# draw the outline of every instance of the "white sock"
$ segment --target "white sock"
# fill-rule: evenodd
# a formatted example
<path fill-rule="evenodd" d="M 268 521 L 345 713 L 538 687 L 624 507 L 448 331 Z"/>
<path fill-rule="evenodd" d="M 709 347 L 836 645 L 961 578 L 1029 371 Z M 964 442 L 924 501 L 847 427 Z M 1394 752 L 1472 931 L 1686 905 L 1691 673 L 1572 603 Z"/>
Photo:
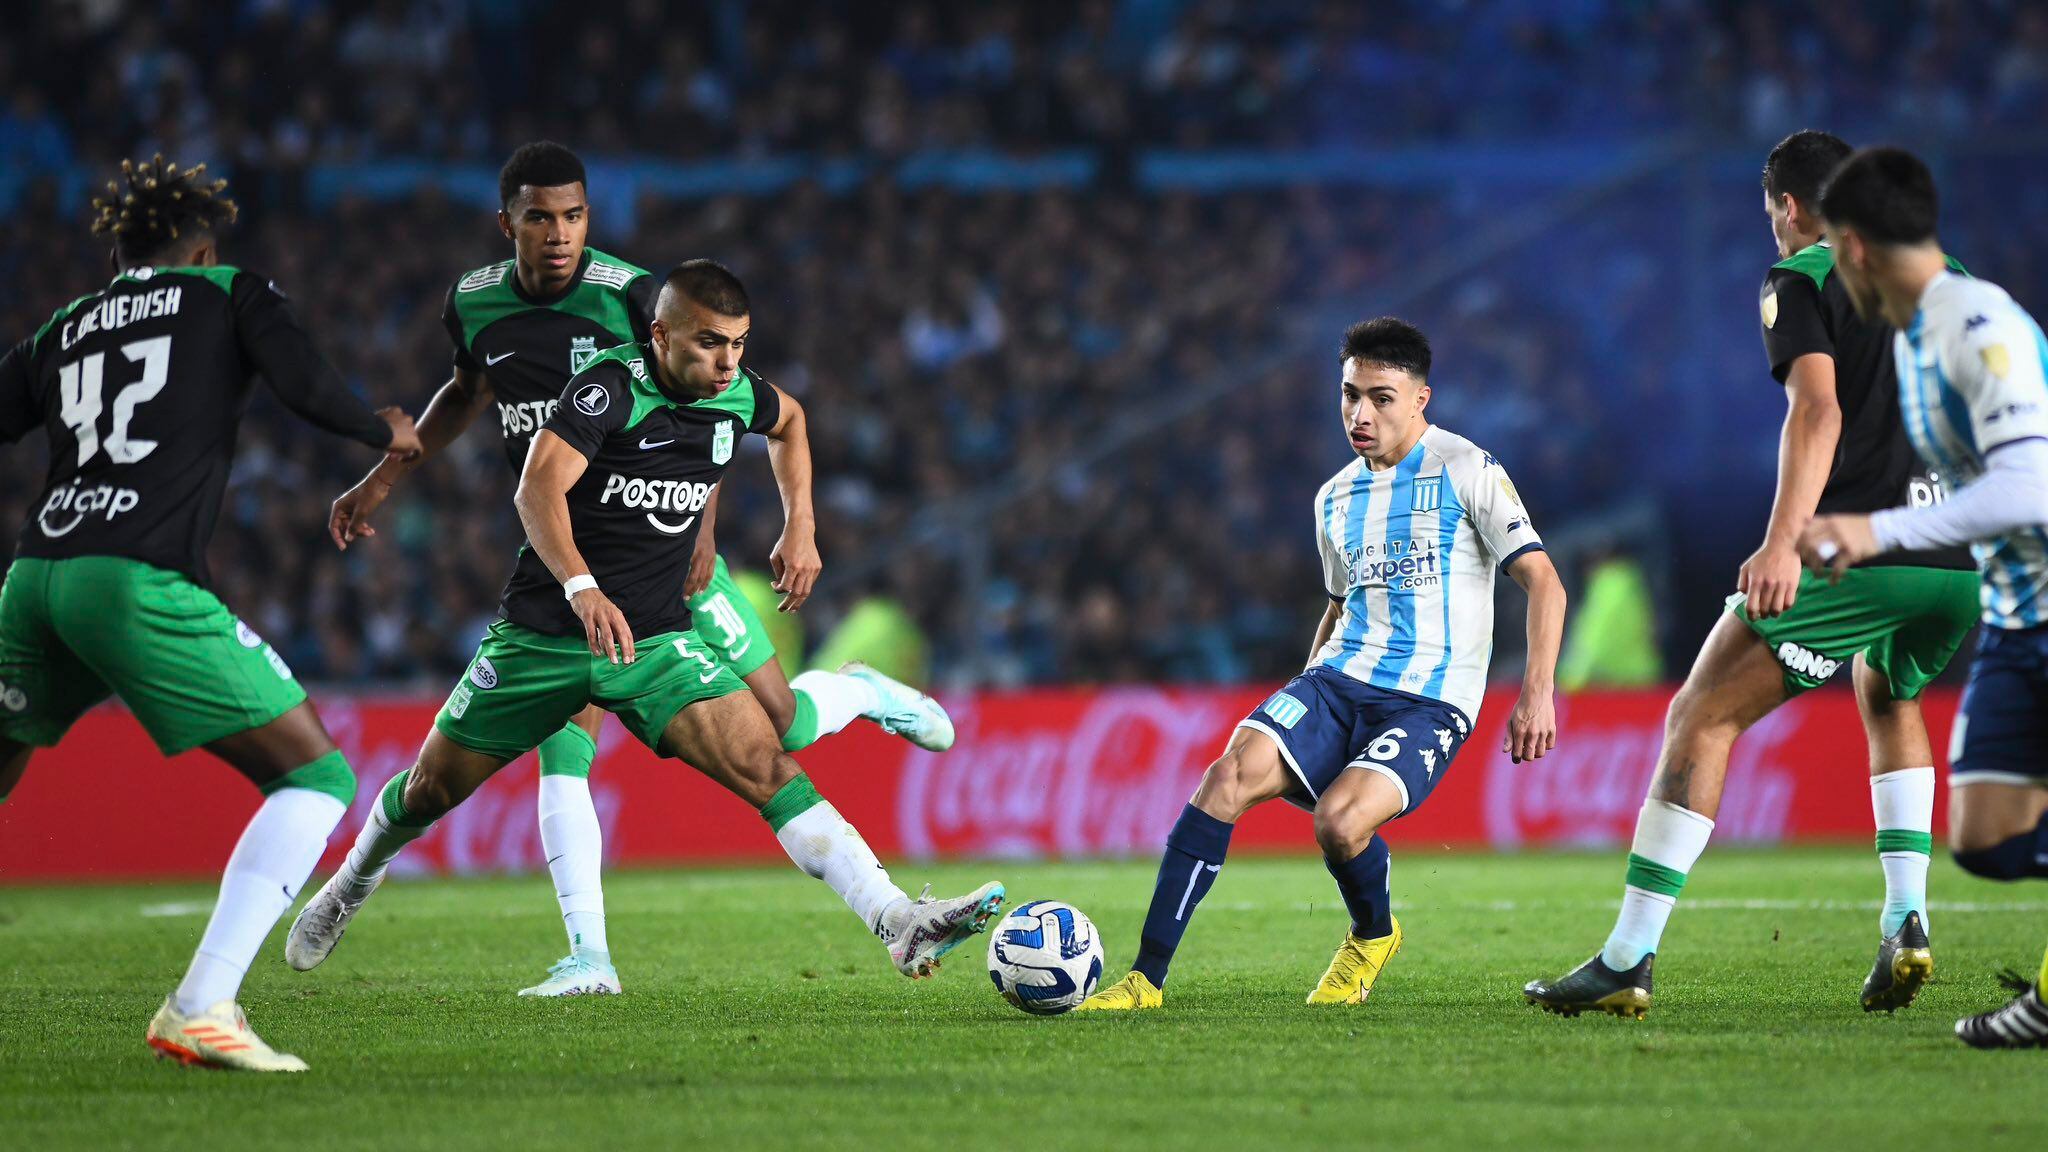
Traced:
<path fill-rule="evenodd" d="M 1903 769 L 1870 778 L 1877 837 L 1877 849 L 1886 882 L 1886 897 L 1880 925 L 1883 936 L 1896 933 L 1910 912 L 1919 912 L 1923 928 L 1927 928 L 1926 883 L 1931 856 L 1931 832 L 1936 770 L 1930 766 Z"/>
<path fill-rule="evenodd" d="M 817 716 L 817 736 L 822 737 L 842 730 L 855 719 L 865 716 L 872 719 L 880 713 L 881 704 L 875 689 L 865 681 L 852 676 L 815 670 L 802 673 L 791 681 L 791 690 L 803 693 L 812 700 Z"/>
<path fill-rule="evenodd" d="M 608 952 L 601 874 L 602 858 L 602 829 L 593 805 L 587 778 L 563 775 L 541 775 L 538 811 L 542 842 L 573 952 Z"/>
<path fill-rule="evenodd" d="M 219 896 L 193 961 L 173 996 L 176 1009 L 188 1015 L 199 1013 L 224 1000 L 234 1000 L 248 967 L 276 921 L 291 906 L 325 848 L 329 836 L 346 812 L 346 806 L 332 794 L 287 786 L 267 797 L 240 837 L 223 874 Z"/>
<path fill-rule="evenodd" d="M 1715 823 L 1702 815 L 1678 805 L 1654 799 L 1646 801 L 1640 813 L 1629 861 L 1626 890 L 1617 922 L 1601 952 L 1604 964 L 1617 971 L 1629 971 L 1646 955 L 1656 951 L 1676 900 L 1690 871 L 1706 846 Z"/>
<path fill-rule="evenodd" d="M 404 847 L 426 833 L 430 827 L 412 827 L 392 824 L 387 816 L 381 799 L 371 807 L 370 814 L 342 866 L 336 873 L 335 880 L 340 891 L 351 899 L 364 897 L 383 876 L 389 864 Z"/>
<path fill-rule="evenodd" d="M 909 902 L 905 893 L 893 883 L 888 874 L 856 830 L 827 802 L 821 801 L 785 823 L 775 835 L 794 863 L 806 874 L 825 881 L 872 932 L 879 932 L 884 913 L 897 902 Z"/>

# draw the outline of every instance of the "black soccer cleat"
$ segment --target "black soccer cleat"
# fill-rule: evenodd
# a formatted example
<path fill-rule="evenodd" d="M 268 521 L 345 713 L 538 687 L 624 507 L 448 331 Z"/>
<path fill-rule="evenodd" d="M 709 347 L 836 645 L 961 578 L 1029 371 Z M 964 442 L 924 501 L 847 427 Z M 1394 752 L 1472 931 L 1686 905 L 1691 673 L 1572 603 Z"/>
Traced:
<path fill-rule="evenodd" d="M 2048 1047 L 2048 1002 L 2044 1002 L 2039 989 L 2013 971 L 2000 974 L 2000 983 L 2019 994 L 2001 1008 L 1956 1021 L 1955 1032 L 1958 1038 L 1973 1047 L 1983 1049 Z"/>
<path fill-rule="evenodd" d="M 1862 1007 L 1867 1012 L 1883 1011 L 1888 1013 L 1910 1005 L 1933 973 L 1934 967 L 1928 939 L 1920 914 L 1911 911 L 1897 933 L 1881 939 L 1874 966 L 1864 983 L 1861 994 Z"/>
<path fill-rule="evenodd" d="M 1616 971 L 1605 964 L 1598 953 L 1570 973 L 1554 981 L 1533 980 L 1522 991 L 1527 1002 L 1561 1016 L 1572 1017 L 1590 1009 L 1619 1017 L 1640 1020 L 1646 1016 L 1652 1000 L 1652 972 L 1654 953 L 1646 954 L 1638 964 L 1626 972 Z"/>

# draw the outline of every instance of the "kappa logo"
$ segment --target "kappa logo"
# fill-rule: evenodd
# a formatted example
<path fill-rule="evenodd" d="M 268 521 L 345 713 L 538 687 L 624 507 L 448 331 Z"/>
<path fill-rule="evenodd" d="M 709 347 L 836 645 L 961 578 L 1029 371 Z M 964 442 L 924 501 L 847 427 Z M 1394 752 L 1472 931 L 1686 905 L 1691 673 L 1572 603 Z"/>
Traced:
<path fill-rule="evenodd" d="M 601 384 L 591 383 L 578 391 L 574 399 L 574 404 L 579 411 L 588 416 L 595 417 L 600 415 L 608 409 L 610 400 L 609 393 Z"/>
<path fill-rule="evenodd" d="M 1446 757 L 1450 756 L 1452 751 L 1453 735 L 1449 729 L 1435 729 L 1434 734 L 1443 753 Z"/>
<path fill-rule="evenodd" d="M 264 643 L 260 635 L 242 620 L 237 618 L 235 622 L 235 633 L 238 641 L 244 648 L 253 649 L 261 647 Z"/>
<path fill-rule="evenodd" d="M 1283 691 L 1277 693 L 1267 701 L 1262 710 L 1283 728 L 1291 730 L 1306 716 L 1308 709 L 1304 703 Z"/>
<path fill-rule="evenodd" d="M 1839 668 L 1842 662 L 1825 656 L 1789 641 L 1779 644 L 1775 655 L 1783 667 L 1797 674 L 1821 681 L 1831 678 Z"/>
<path fill-rule="evenodd" d="M 469 680 L 482 690 L 491 690 L 499 684 L 499 675 L 490 659 L 486 656 L 479 656 L 469 673 Z"/>

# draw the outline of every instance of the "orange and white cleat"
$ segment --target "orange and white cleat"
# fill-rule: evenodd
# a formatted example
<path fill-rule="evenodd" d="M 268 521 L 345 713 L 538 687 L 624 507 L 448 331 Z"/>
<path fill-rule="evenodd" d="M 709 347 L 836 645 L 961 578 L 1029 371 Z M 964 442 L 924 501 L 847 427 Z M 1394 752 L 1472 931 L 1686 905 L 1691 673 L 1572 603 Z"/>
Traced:
<path fill-rule="evenodd" d="M 171 999 L 167 999 L 148 1027 L 147 1042 L 160 1058 L 176 1059 L 183 1064 L 266 1072 L 305 1072 L 309 1066 L 297 1056 L 275 1051 L 251 1029 L 240 1006 L 234 1000 L 223 1000 L 200 1014 L 188 1016 L 178 1011 Z"/>

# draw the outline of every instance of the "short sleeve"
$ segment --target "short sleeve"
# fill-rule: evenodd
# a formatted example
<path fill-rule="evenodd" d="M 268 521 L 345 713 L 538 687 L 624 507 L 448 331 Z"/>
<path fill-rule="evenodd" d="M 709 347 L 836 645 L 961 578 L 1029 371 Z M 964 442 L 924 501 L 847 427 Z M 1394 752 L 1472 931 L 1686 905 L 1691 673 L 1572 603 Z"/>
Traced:
<path fill-rule="evenodd" d="M 782 408 L 782 394 L 778 388 L 758 377 L 752 377 L 755 394 L 755 412 L 747 430 L 751 434 L 764 435 L 774 428 L 780 419 Z"/>
<path fill-rule="evenodd" d="M 453 346 L 453 364 L 456 369 L 469 372 L 483 372 L 483 365 L 478 363 L 468 348 L 465 328 L 456 303 L 456 289 L 452 285 L 443 307 L 442 322 Z"/>
<path fill-rule="evenodd" d="M 604 360 L 570 379 L 552 415 L 543 426 L 543 430 L 552 432 L 589 459 L 594 459 L 606 439 L 627 426 L 633 406 L 632 370 L 618 360 Z M 636 360 L 632 364 L 639 366 L 644 362 Z"/>
<path fill-rule="evenodd" d="M 33 347 L 31 340 L 22 340 L 0 355 L 0 445 L 16 442 L 42 422 L 32 391 L 31 367 Z"/>
<path fill-rule="evenodd" d="M 646 344 L 651 338 L 651 328 L 659 286 L 656 277 L 650 274 L 643 274 L 629 283 L 625 293 L 629 321 L 633 342 Z"/>
<path fill-rule="evenodd" d="M 1972 435 L 1980 454 L 2021 439 L 2048 438 L 2048 379 L 2044 379 L 2043 345 L 2036 327 L 2015 308 L 2004 308 L 1967 321 L 1952 369 L 1954 387 L 1964 399 L 1969 411 Z"/>
<path fill-rule="evenodd" d="M 1459 494 L 1482 545 L 1498 565 L 1506 565 L 1526 552 L 1542 549 L 1542 542 L 1518 493 L 1503 467 L 1489 454 L 1480 453 L 1475 468 L 1458 470 L 1464 474 Z"/>
<path fill-rule="evenodd" d="M 1834 342 L 1825 324 L 1819 287 L 1811 277 L 1795 270 L 1774 268 L 1761 289 L 1760 302 L 1763 340 L 1772 376 L 1781 384 L 1788 378 L 1792 364 L 1800 357 L 1811 354 L 1835 355 Z"/>
<path fill-rule="evenodd" d="M 1348 571 L 1342 553 L 1328 530 L 1328 514 L 1332 486 L 1326 485 L 1317 495 L 1314 508 L 1316 541 L 1321 560 L 1325 592 L 1334 601 L 1343 601 L 1348 593 L 1349 587 Z"/>

